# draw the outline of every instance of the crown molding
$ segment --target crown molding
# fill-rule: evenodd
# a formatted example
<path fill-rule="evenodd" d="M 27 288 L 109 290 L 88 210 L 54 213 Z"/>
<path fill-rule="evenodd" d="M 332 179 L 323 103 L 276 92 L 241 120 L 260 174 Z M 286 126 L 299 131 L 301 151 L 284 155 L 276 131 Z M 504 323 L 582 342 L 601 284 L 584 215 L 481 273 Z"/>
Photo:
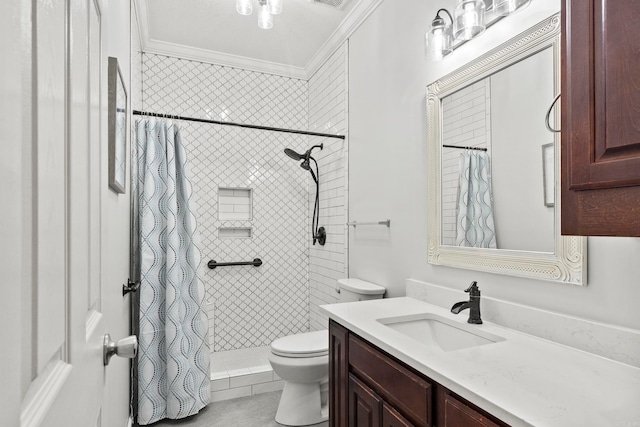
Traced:
<path fill-rule="evenodd" d="M 160 41 L 147 39 L 143 46 L 143 52 L 171 56 L 201 62 L 253 71 L 298 79 L 307 80 L 307 75 L 304 68 L 298 67 L 294 67 L 287 65 L 229 54 Z"/>
<path fill-rule="evenodd" d="M 305 70 L 308 79 L 312 77 L 332 55 L 359 27 L 375 10 L 384 0 L 360 0 L 343 21 L 340 25 L 321 47 L 307 64 Z"/>

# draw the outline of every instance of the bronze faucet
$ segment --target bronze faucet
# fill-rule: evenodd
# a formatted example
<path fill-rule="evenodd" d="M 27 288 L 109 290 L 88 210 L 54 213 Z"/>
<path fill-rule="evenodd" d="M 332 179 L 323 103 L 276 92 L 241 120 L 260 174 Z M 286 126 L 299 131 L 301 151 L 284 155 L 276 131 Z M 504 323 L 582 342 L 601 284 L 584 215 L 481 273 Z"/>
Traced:
<path fill-rule="evenodd" d="M 475 324 L 482 324 L 481 316 L 480 311 L 480 296 L 481 294 L 476 281 L 473 281 L 469 287 L 463 292 L 468 292 L 470 296 L 469 301 L 464 301 L 456 303 L 451 307 L 451 312 L 455 314 L 459 314 L 463 310 L 469 308 L 469 314 L 468 323 Z"/>

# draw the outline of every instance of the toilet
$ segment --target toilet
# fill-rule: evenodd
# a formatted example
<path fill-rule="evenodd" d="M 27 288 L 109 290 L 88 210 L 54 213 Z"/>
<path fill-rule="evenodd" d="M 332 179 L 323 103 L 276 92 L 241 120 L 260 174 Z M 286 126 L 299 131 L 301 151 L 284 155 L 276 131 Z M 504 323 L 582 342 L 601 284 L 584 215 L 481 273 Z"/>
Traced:
<path fill-rule="evenodd" d="M 317 331 L 286 336 L 275 340 L 271 345 L 269 360 L 274 371 L 284 382 L 284 386 L 275 419 L 278 423 L 289 426 L 301 426 L 323 422 L 328 419 L 328 366 L 329 362 L 328 349 L 329 344 L 328 330 Z M 354 278 L 338 279 L 338 288 L 340 295 L 339 302 L 348 302 L 369 300 L 382 298 L 385 292 L 385 288 L 375 284 Z"/>

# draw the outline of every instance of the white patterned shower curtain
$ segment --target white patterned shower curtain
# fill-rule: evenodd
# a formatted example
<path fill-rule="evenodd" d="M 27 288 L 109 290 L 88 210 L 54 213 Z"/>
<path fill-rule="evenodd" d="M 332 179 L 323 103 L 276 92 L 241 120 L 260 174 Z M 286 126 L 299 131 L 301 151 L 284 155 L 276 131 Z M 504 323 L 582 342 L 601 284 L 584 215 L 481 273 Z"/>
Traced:
<path fill-rule="evenodd" d="M 493 214 L 493 198 L 491 184 L 489 158 L 487 152 L 467 150 L 461 154 L 459 165 L 459 178 L 457 212 L 456 246 L 491 248 L 496 248 L 495 224 Z"/>
<path fill-rule="evenodd" d="M 210 397 L 210 361 L 207 314 L 204 305 L 204 290 L 197 277 L 197 270 L 200 262 L 192 190 L 179 129 L 173 122 L 165 120 L 145 119 L 136 122 L 137 185 L 133 186 L 137 193 L 139 241 L 140 284 L 138 378 L 138 424 L 145 425 L 165 418 L 178 419 L 195 414 L 208 404 Z"/>

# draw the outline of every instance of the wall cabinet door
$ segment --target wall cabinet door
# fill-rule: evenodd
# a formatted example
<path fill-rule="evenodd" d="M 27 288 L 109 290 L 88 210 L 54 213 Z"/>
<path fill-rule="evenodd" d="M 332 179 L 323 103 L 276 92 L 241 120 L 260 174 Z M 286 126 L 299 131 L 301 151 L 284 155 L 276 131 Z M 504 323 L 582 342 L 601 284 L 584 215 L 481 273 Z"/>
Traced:
<path fill-rule="evenodd" d="M 640 21 L 640 1 L 564 0 L 562 10 L 563 27 L 562 32 L 562 128 L 561 219 L 562 235 L 597 235 L 640 236 L 640 54 L 640 39 L 637 35 L 637 26 Z"/>
<path fill-rule="evenodd" d="M 382 400 L 369 388 L 352 375 L 349 375 L 349 427 L 381 427 L 381 422 Z"/>

